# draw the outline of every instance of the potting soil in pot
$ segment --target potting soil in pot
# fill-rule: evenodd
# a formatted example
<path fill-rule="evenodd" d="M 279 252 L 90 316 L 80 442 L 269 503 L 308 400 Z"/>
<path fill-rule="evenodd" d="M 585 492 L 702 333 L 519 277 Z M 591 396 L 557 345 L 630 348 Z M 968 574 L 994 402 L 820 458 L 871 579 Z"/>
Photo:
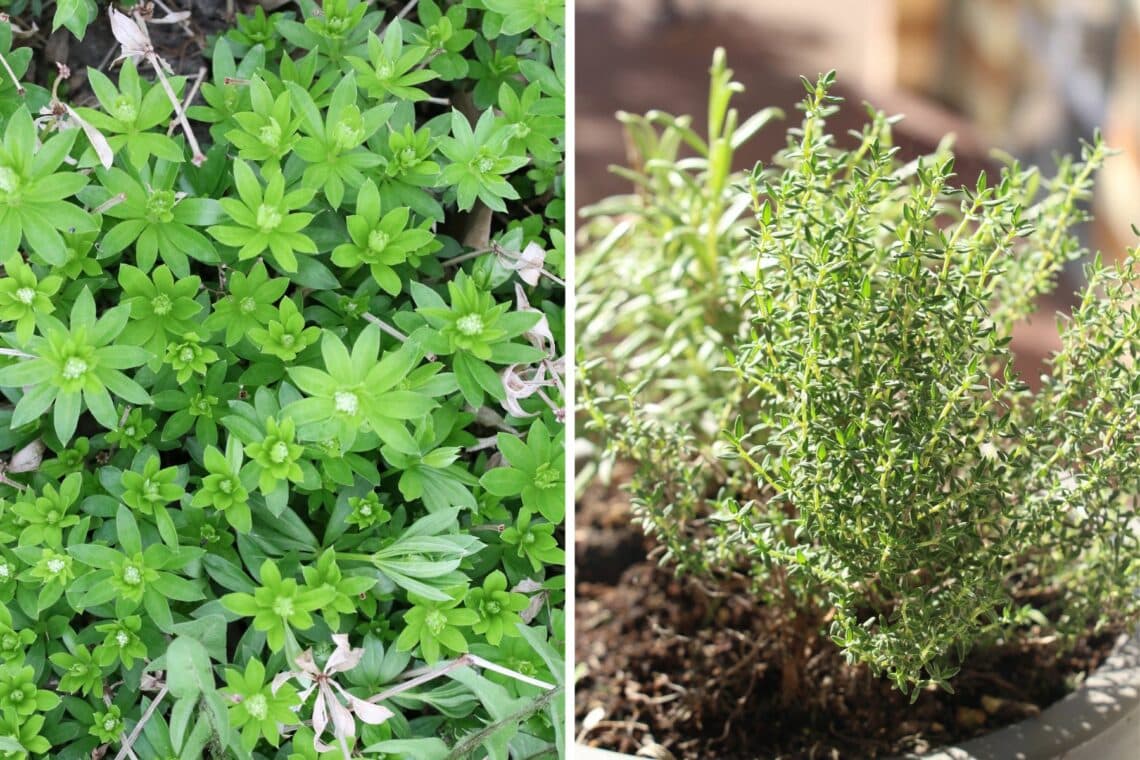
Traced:
<path fill-rule="evenodd" d="M 604 718 L 582 738 L 586 744 L 632 754 L 652 741 L 664 746 L 677 758 L 720 758 L 724 760 L 877 758 L 924 752 L 954 744 L 1028 718 L 1065 695 L 1104 660 L 1124 629 L 1117 627 L 1083 639 L 1061 657 L 1057 640 L 1032 638 L 972 653 L 953 682 L 956 694 L 927 689 L 914 702 L 863 666 L 847 665 L 839 649 L 823 636 L 813 639 L 800 680 L 802 697 L 792 704 L 783 704 L 776 632 L 790 624 L 782 610 L 766 606 L 751 594 L 742 578 L 728 595 L 712 596 L 696 581 L 680 579 L 643 551 L 652 545 L 628 519 L 628 508 L 614 491 L 594 488 L 579 505 L 578 568 L 583 568 L 577 589 L 576 642 L 580 676 L 577 682 L 576 710 L 579 723 L 591 711 L 601 707 Z M 1022 601 L 1042 602 L 1038 592 L 1027 590 Z"/>

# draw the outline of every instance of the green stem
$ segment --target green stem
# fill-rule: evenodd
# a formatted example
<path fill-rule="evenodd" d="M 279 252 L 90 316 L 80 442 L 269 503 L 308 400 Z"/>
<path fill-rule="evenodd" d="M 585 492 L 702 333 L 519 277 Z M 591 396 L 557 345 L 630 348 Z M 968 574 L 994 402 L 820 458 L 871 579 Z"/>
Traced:
<path fill-rule="evenodd" d="M 505 727 L 518 724 L 545 708 L 562 692 L 562 686 L 543 694 L 523 708 L 499 720 L 489 724 L 479 731 L 470 735 L 454 747 L 444 760 L 458 760 L 469 757 L 480 744 Z"/>
<path fill-rule="evenodd" d="M 934 295 L 940 295 L 948 279 L 954 248 L 961 235 L 980 207 L 982 197 L 980 193 L 975 199 L 969 212 L 962 219 L 952 235 L 946 246 L 943 263 L 938 284 Z"/>

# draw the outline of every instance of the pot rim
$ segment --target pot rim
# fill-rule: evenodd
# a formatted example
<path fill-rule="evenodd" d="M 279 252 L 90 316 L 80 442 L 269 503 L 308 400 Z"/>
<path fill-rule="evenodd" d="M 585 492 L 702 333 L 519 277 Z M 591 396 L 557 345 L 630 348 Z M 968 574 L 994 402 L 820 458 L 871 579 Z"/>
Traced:
<path fill-rule="evenodd" d="M 924 755 L 906 754 L 905 760 L 1035 760 L 1060 757 L 1110 730 L 1118 723 L 1140 713 L 1140 626 L 1129 637 L 1124 636 L 1101 666 L 1091 673 L 1077 689 L 1044 709 L 1039 715 L 951 747 L 941 748 Z M 583 760 L 612 760 L 637 757 L 575 744 L 573 757 Z"/>
<path fill-rule="evenodd" d="M 1119 722 L 1140 711 L 1140 628 L 1136 628 L 1131 637 L 1123 638 L 1103 664 L 1089 675 L 1080 687 L 1043 710 L 1041 714 L 963 743 L 922 756 L 909 754 L 904 757 L 926 760 L 1019 760 L 1033 758 L 1058 757 L 1077 748 L 1109 730 Z"/>

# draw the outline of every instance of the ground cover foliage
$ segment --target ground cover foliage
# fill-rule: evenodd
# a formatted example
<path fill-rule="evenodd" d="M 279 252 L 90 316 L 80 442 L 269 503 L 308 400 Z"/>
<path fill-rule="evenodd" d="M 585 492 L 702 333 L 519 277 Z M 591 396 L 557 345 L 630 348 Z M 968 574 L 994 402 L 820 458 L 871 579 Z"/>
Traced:
<path fill-rule="evenodd" d="M 1094 259 L 1080 305 L 1060 323 L 1062 343 L 1037 391 L 1014 373 L 1009 346 L 1014 325 L 1032 312 L 1037 296 L 1054 288 L 1060 267 L 1085 253 L 1075 232 L 1097 168 L 1109 153 L 1097 137 L 1076 160 L 1062 159 L 1052 177 L 1012 161 L 999 175 L 962 188 L 955 183 L 950 142 L 917 162 L 901 162 L 891 137 L 892 118 L 870 109 L 863 131 L 836 137 L 826 123 L 841 105 L 831 93 L 834 73 L 805 83 L 802 119 L 771 163 L 742 174 L 731 174 L 732 150 L 779 114 L 769 109 L 741 123 L 728 102 L 737 88 L 720 52 L 713 64 L 707 137 L 696 134 L 688 117 L 623 115 L 636 160 L 624 173 L 636 190 L 592 208 L 578 287 L 584 421 L 614 458 L 637 465 L 630 485 L 638 517 L 680 570 L 735 587 L 743 573 L 758 598 L 787 610 L 788 622 L 772 656 L 782 669 L 784 699 L 796 701 L 808 638 L 824 630 L 848 655 L 915 696 L 926 686 L 953 690 L 954 674 L 973 648 L 1021 636 L 1068 641 L 1093 627 L 1136 618 L 1140 552 L 1135 496 L 1140 487 L 1136 458 L 1138 382 L 1134 368 L 1140 345 L 1133 251 L 1117 266 Z"/>
<path fill-rule="evenodd" d="M 0 757 L 132 758 L 553 757 L 562 755 L 563 253 L 564 40 L 562 3 L 543 0 L 277 3 L 237 16 L 230 30 L 209 40 L 206 77 L 175 76 L 149 30 L 189 21 L 176 8 L 8 2 L 0 39 L 0 393 Z M 66 66 L 49 86 L 22 81 L 38 51 L 21 44 L 37 26 L 66 29 L 78 38 L 107 20 L 116 42 L 105 67 L 86 71 L 87 88 L 71 97 Z"/>

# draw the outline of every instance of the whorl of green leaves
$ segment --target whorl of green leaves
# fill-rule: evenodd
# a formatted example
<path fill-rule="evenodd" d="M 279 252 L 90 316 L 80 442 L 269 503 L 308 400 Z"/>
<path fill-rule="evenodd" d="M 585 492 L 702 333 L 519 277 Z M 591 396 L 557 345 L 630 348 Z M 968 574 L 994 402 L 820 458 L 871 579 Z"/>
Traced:
<path fill-rule="evenodd" d="M 1098 137 L 1051 179 L 1011 163 L 992 186 L 983 173 L 972 187 L 957 186 L 949 141 L 921 160 L 903 164 L 891 142 L 892 119 L 873 111 L 861 134 L 839 141 L 826 128 L 841 99 L 830 94 L 835 74 L 804 82 L 803 120 L 771 165 L 724 180 L 727 157 L 708 146 L 742 143 L 725 95 L 733 89 L 719 53 L 714 65 L 709 142 L 694 135 L 686 119 L 658 114 L 625 119 L 640 155 L 635 194 L 593 208 L 579 286 L 580 349 L 589 360 L 580 383 L 587 424 L 607 444 L 602 464 L 623 457 L 638 465 L 631 486 L 639 518 L 681 568 L 716 577 L 745 568 L 766 597 L 821 625 L 848 654 L 905 688 L 947 684 L 970 647 L 1033 622 L 1067 636 L 1102 621 L 1135 614 L 1140 560 L 1133 496 L 1140 488 L 1135 452 L 1139 387 L 1132 364 L 1140 349 L 1132 270 L 1093 264 L 1084 303 L 1062 330 L 1064 343 L 1040 392 L 1032 393 L 1014 372 L 1009 347 L 1013 326 L 1034 310 L 1036 297 L 1053 289 L 1060 266 L 1084 253 L 1074 232 L 1095 171 L 1107 154 Z M 1039 605 L 1014 604 L 1012 591 L 1018 586 L 1040 586 Z M 696 159 L 678 159 L 682 142 L 698 152 Z"/>
<path fill-rule="evenodd" d="M 211 72 L 195 89 L 163 64 L 181 27 L 150 27 L 149 5 L 0 0 L 0 136 L 0 757 L 316 760 L 320 757 L 563 757 L 564 550 L 564 56 L 563 5 L 545 0 L 300 0 L 244 16 L 206 42 Z M 19 83 L 44 35 L 12 37 L 12 30 L 65 25 L 80 38 L 100 7 L 126 60 L 66 84 L 66 66 L 50 89 Z"/>

